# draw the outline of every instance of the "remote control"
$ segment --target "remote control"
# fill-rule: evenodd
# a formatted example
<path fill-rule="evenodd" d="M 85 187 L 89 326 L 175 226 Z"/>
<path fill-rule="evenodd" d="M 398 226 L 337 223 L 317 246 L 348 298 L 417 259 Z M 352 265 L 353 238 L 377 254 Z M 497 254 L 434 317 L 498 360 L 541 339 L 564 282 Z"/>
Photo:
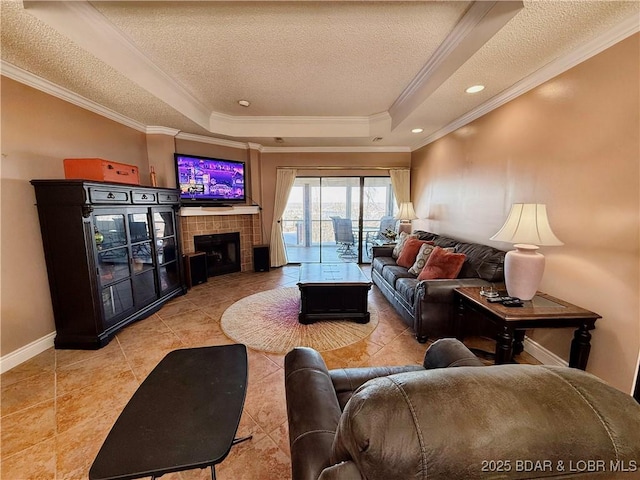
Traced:
<path fill-rule="evenodd" d="M 514 300 L 515 298 L 516 297 L 505 296 L 502 296 L 498 297 L 488 298 L 487 301 L 491 303 L 500 303 L 505 301 Z"/>
<path fill-rule="evenodd" d="M 506 300 L 502 302 L 503 305 L 509 307 L 521 307 L 523 306 L 523 302 L 522 301 L 518 299 L 513 299 L 515 300 Z"/>

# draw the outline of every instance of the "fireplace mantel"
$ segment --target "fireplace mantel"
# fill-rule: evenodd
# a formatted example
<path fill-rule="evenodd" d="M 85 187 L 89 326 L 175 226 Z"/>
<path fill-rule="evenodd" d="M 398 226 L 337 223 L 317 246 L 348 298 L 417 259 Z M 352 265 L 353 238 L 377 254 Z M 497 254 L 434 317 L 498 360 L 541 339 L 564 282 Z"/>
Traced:
<path fill-rule="evenodd" d="M 200 216 L 223 215 L 251 215 L 258 214 L 260 207 L 256 205 L 236 205 L 238 206 L 218 207 L 181 207 L 179 215 L 182 216 Z"/>

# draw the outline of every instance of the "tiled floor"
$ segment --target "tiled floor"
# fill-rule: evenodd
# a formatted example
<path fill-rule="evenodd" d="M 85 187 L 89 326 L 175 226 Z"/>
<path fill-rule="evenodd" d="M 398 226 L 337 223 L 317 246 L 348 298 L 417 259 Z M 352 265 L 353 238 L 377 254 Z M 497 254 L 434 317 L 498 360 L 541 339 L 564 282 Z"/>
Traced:
<path fill-rule="evenodd" d="M 213 278 L 166 305 L 156 314 L 124 329 L 105 347 L 96 351 L 48 350 L 1 375 L 1 478 L 7 480 L 30 479 L 87 479 L 89 468 L 113 423 L 135 390 L 152 369 L 169 351 L 179 348 L 234 343 L 222 333 L 219 323 L 221 315 L 227 307 L 240 298 L 263 290 L 296 285 L 299 267 L 290 266 L 263 273 L 238 273 Z M 243 416 L 238 435 L 253 434 L 253 439 L 233 447 L 230 454 L 216 469 L 217 479 L 290 479 L 290 463 L 283 374 L 283 355 L 275 355 L 249 350 L 249 383 Z M 378 308 L 379 324 L 371 336 L 355 344 L 323 355 L 329 367 L 421 363 L 426 346 L 418 343 L 400 318 L 374 286 L 370 294 L 370 302 Z M 182 472 L 162 476 L 168 480 L 211 479 L 207 469 Z"/>

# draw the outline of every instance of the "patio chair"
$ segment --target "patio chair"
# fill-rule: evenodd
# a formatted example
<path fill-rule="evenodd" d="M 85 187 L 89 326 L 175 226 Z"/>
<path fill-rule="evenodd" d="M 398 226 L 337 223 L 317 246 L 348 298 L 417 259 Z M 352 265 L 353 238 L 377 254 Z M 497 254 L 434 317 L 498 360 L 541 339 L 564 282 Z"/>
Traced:
<path fill-rule="evenodd" d="M 394 216 L 384 216 L 380 218 L 380 223 L 378 231 L 371 235 L 367 235 L 366 239 L 367 241 L 367 250 L 371 256 L 372 248 L 375 245 L 380 245 L 388 242 L 391 240 L 385 236 L 385 232 L 389 229 L 397 232 L 397 227 L 396 225 L 398 221 Z"/>
<path fill-rule="evenodd" d="M 331 217 L 334 224 L 334 231 L 336 244 L 338 245 L 339 257 L 342 258 L 346 257 L 353 258 L 357 256 L 357 254 L 353 249 L 355 242 L 355 238 L 353 232 L 353 228 L 351 219 L 336 217 Z"/>

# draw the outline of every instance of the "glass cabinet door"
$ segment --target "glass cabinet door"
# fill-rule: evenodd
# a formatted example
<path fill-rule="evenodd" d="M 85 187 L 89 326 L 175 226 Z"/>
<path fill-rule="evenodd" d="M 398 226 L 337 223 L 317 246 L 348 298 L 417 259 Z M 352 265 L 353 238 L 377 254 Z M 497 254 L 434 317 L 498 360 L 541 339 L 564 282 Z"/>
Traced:
<path fill-rule="evenodd" d="M 180 285 L 179 270 L 179 266 L 177 256 L 177 244 L 176 231 L 174 221 L 174 212 L 168 209 L 164 210 L 159 209 L 155 209 L 153 213 L 153 223 L 156 240 L 156 250 L 158 269 L 158 276 L 160 289 L 161 293 L 175 288 Z"/>
<path fill-rule="evenodd" d="M 151 233 L 150 222 L 147 208 L 144 211 L 128 213 L 128 223 L 132 263 L 132 268 L 134 299 L 136 307 L 139 308 L 148 304 L 158 298 L 157 290 L 155 280 L 155 261 Z"/>
<path fill-rule="evenodd" d="M 107 213 L 94 215 L 94 239 L 97 251 L 97 271 L 101 287 L 101 296 L 106 324 L 111 326 L 128 311 L 132 310 L 134 306 L 130 267 L 130 252 L 127 244 L 126 219 L 125 214 L 115 213 Z"/>

